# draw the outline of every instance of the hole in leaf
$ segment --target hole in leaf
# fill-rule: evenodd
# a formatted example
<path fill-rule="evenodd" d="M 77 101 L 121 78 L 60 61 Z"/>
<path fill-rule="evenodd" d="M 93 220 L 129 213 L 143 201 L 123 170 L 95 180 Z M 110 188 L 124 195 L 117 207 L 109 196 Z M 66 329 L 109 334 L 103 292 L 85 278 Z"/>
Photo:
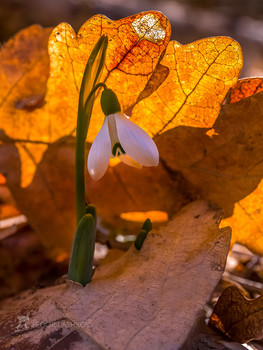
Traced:
<path fill-rule="evenodd" d="M 135 222 L 143 222 L 148 218 L 153 222 L 164 222 L 168 221 L 168 215 L 166 212 L 162 211 L 148 211 L 144 212 L 130 212 L 122 213 L 120 216 L 123 220 Z"/>
<path fill-rule="evenodd" d="M 166 34 L 165 30 L 160 23 L 159 19 L 153 14 L 147 14 L 142 17 L 133 21 L 132 25 L 137 35 L 141 38 L 146 39 L 154 43 L 156 43 L 159 41 L 164 40 Z"/>

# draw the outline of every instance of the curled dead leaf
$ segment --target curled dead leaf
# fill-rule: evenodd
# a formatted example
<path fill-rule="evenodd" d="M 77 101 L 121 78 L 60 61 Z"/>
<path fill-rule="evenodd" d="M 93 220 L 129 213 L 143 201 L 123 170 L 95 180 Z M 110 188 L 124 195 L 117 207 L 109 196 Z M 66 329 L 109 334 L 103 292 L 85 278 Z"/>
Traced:
<path fill-rule="evenodd" d="M 263 338 L 263 295 L 255 299 L 247 299 L 237 287 L 233 286 L 224 290 L 218 301 L 210 318 L 209 322 L 209 326 L 217 329 L 232 340 L 242 343 L 246 343 L 254 339 L 258 340 Z"/>

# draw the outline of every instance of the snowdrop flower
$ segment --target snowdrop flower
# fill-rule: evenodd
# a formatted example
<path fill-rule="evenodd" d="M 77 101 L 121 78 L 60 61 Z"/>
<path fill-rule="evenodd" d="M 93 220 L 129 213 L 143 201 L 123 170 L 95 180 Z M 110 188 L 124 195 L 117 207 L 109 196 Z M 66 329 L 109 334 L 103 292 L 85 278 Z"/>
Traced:
<path fill-rule="evenodd" d="M 105 88 L 101 97 L 101 106 L 105 116 L 104 122 L 91 147 L 88 158 L 88 171 L 93 180 L 99 180 L 105 173 L 108 167 L 110 158 L 117 157 L 123 162 L 131 166 L 140 168 L 143 166 L 157 166 L 159 162 L 159 155 L 158 150 L 153 140 L 145 131 L 128 119 L 126 115 L 120 112 L 120 105 L 116 95 L 112 90 Z"/>

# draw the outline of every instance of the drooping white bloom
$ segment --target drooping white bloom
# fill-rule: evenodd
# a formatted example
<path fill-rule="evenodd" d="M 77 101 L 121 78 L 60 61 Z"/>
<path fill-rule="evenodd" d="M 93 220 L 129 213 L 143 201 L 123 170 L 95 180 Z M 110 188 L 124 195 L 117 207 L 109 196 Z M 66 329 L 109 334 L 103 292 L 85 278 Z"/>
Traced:
<path fill-rule="evenodd" d="M 104 122 L 91 147 L 88 158 L 88 170 L 91 176 L 95 180 L 99 180 L 105 173 L 108 167 L 109 161 L 111 157 L 119 157 L 120 160 L 126 164 L 136 167 L 149 166 L 157 166 L 159 162 L 159 155 L 158 150 L 153 140 L 145 131 L 128 119 L 124 113 L 117 112 L 106 116 Z"/>

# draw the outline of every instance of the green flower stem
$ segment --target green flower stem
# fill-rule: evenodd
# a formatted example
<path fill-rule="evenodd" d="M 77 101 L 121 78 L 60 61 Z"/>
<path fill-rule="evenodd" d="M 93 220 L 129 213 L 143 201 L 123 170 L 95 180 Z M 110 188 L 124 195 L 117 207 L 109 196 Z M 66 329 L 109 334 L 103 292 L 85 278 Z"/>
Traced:
<path fill-rule="evenodd" d="M 85 198 L 85 144 L 92 112 L 95 97 L 94 93 L 100 85 L 94 90 L 100 78 L 104 64 L 108 42 L 107 36 L 103 35 L 100 38 L 93 49 L 86 66 L 83 77 L 80 91 L 79 100 L 77 124 L 76 137 L 75 162 L 75 187 L 76 209 L 76 217 L 77 225 L 85 214 L 85 209 L 86 205 Z"/>
<path fill-rule="evenodd" d="M 85 198 L 85 161 L 84 157 L 85 153 L 85 141 L 84 144 L 84 148 L 83 145 L 83 141 L 78 138 L 78 142 L 76 142 L 76 146 L 75 165 L 76 169 L 75 170 L 75 187 L 76 195 L 75 193 L 76 201 L 76 214 L 77 226 L 80 221 L 80 220 L 85 214 L 85 203 L 86 205 Z"/>
<path fill-rule="evenodd" d="M 103 86 L 105 89 L 106 85 L 102 83 L 97 83 L 100 79 L 105 60 L 106 52 L 108 44 L 108 37 L 102 35 L 94 47 L 88 60 L 84 73 L 81 85 L 79 100 L 76 134 L 75 163 L 75 184 L 76 214 L 77 228 L 72 247 L 69 265 L 68 275 L 68 279 L 81 284 L 84 286 L 91 281 L 93 273 L 93 260 L 95 247 L 96 227 L 96 211 L 95 207 L 90 205 L 86 206 L 85 197 L 85 144 L 91 117 L 95 96 L 97 89 Z"/>
<path fill-rule="evenodd" d="M 75 167 L 76 184 L 75 189 L 76 187 L 76 204 L 77 220 L 77 224 L 83 215 L 85 215 L 86 202 L 85 201 L 85 143 L 88 129 L 90 120 L 90 118 L 87 119 L 86 124 L 82 121 L 85 119 L 82 115 L 77 119 L 81 121 L 78 123 L 79 129 L 77 126 L 77 133 L 78 137 L 76 139 Z M 93 98 L 96 91 L 101 87 L 107 88 L 104 83 L 98 83 L 91 91 L 87 98 L 84 109 L 90 116 L 92 112 L 93 103 L 90 103 Z M 85 133 L 80 127 L 80 125 L 86 126 Z"/>

